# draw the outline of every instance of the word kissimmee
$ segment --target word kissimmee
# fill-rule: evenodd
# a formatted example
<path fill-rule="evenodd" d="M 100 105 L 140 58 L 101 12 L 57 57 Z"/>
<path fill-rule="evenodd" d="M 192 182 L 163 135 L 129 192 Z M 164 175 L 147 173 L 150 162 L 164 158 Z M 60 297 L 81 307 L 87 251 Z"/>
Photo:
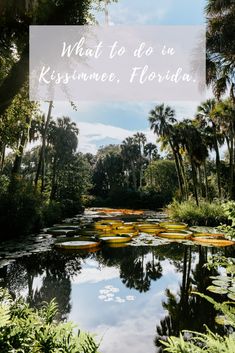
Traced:
<path fill-rule="evenodd" d="M 67 85 L 71 81 L 81 81 L 85 82 L 89 81 L 98 82 L 107 82 L 119 84 L 120 82 L 120 78 L 116 76 L 116 74 L 112 72 L 110 73 L 99 73 L 95 72 L 91 73 L 81 72 L 75 71 L 71 74 L 67 72 L 63 73 L 57 72 L 49 67 L 45 68 L 44 65 L 39 77 L 39 83 L 49 84 L 53 82 L 57 85 L 63 84 Z M 153 72 L 148 72 L 148 67 L 146 64 L 145 67 L 134 67 L 130 75 L 129 80 L 130 83 L 135 83 L 137 80 L 140 84 L 144 84 L 151 81 L 155 81 L 162 84 L 165 80 L 176 84 L 182 81 L 189 82 L 194 79 L 192 75 L 183 72 L 182 68 L 178 68 L 176 72 L 172 73 L 168 70 L 165 74 L 161 73 Z"/>

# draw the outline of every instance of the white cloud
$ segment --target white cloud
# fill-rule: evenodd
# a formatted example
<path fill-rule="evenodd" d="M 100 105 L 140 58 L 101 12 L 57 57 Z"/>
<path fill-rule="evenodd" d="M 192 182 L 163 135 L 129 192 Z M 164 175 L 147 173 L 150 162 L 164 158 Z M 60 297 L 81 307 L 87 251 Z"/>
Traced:
<path fill-rule="evenodd" d="M 74 276 L 72 280 L 73 284 L 90 283 L 97 283 L 105 280 L 109 280 L 114 279 L 119 277 L 119 271 L 117 268 L 113 267 L 106 267 L 102 268 L 86 268 L 82 269 L 81 273 L 80 273 L 76 276 Z M 106 293 L 100 291 L 100 294 L 106 296 Z"/>
<path fill-rule="evenodd" d="M 80 122 L 78 125 L 80 130 L 79 141 L 79 151 L 84 152 L 84 153 L 89 152 L 95 154 L 99 146 L 105 145 L 105 140 L 110 141 L 110 139 L 113 140 L 113 143 L 120 143 L 126 138 L 134 134 L 139 130 L 130 130 L 122 128 L 104 124 L 98 123 L 93 123 Z M 156 137 L 151 130 L 144 130 L 146 131 L 141 130 L 141 132 L 145 133 L 149 142 L 156 143 Z"/>
<path fill-rule="evenodd" d="M 112 5 L 109 9 L 110 17 L 111 22 L 115 24 L 124 24 L 145 25 L 153 22 L 158 23 L 164 19 L 167 14 L 169 7 L 169 0 L 161 0 L 161 4 L 156 6 L 151 3 L 146 2 L 146 5 L 143 12 L 143 4 L 140 2 L 135 4 L 135 7 L 130 7 L 130 5 L 127 1 L 123 1 L 117 4 Z"/>

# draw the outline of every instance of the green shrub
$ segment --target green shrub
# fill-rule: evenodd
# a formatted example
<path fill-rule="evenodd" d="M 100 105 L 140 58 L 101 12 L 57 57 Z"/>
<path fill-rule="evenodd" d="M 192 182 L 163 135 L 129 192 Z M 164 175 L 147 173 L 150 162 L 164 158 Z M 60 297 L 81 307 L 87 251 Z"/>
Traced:
<path fill-rule="evenodd" d="M 45 206 L 43 206 L 42 215 L 42 220 L 43 226 L 49 226 L 59 222 L 62 218 L 62 212 L 61 205 L 59 202 L 53 201 L 48 202 L 50 203 L 45 204 Z"/>
<path fill-rule="evenodd" d="M 42 207 L 41 209 L 42 202 L 40 196 L 34 189 L 32 185 L 28 182 L 21 179 L 16 179 L 13 186 L 11 184 L 11 189 L 5 192 L 0 195 L 0 220 L 1 232 L 4 237 L 9 236 L 9 235 L 14 236 L 20 234 L 26 234 L 34 231 L 41 227 L 42 213 L 41 215 Z"/>
<path fill-rule="evenodd" d="M 108 196 L 105 198 L 97 196 L 98 197 L 93 198 L 89 204 L 90 207 L 114 207 L 140 209 L 151 209 L 155 210 L 164 207 L 168 203 L 169 203 L 172 198 L 170 195 L 159 192 L 156 192 L 156 190 L 151 189 L 143 191 L 135 191 L 128 189 L 123 188 L 119 188 L 110 192 Z"/>
<path fill-rule="evenodd" d="M 216 202 L 212 203 L 202 201 L 198 207 L 195 202 L 196 201 L 191 200 L 187 201 L 181 203 L 177 201 L 172 201 L 174 202 L 167 206 L 167 211 L 170 217 L 171 218 L 177 221 L 185 222 L 191 225 L 191 226 L 195 225 L 204 226 L 217 226 L 223 223 L 228 222 L 228 219 L 221 204 Z"/>
<path fill-rule="evenodd" d="M 11 353 L 15 352 L 24 353 L 96 353 L 99 348 L 90 334 L 80 333 L 76 334 L 75 327 L 72 323 L 61 323 L 56 321 L 55 317 L 57 313 L 57 304 L 53 301 L 39 310 L 33 309 L 22 299 L 13 300 L 6 290 L 0 289 L 0 353 Z"/>

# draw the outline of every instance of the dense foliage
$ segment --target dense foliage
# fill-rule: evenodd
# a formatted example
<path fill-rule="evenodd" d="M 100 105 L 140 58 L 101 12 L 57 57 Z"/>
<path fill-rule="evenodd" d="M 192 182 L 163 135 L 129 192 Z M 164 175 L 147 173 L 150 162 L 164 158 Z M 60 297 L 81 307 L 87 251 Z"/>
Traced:
<path fill-rule="evenodd" d="M 13 300 L 9 293 L 6 290 L 0 289 L 0 351 L 6 353 L 14 352 L 35 353 L 41 352 L 46 353 L 58 352 L 65 353 L 96 353 L 98 350 L 98 346 L 92 337 L 88 334 L 75 331 L 75 326 L 71 323 L 62 323 L 55 320 L 57 312 L 57 305 L 53 299 L 48 305 L 44 304 L 39 310 L 33 309 L 22 298 Z"/>
<path fill-rule="evenodd" d="M 164 347 L 164 352 L 175 353 L 189 353 L 193 352 L 200 353 L 206 352 L 211 353 L 233 353 L 235 349 L 235 335 L 234 331 L 235 327 L 235 312 L 234 301 L 235 297 L 229 297 L 229 301 L 218 302 L 211 297 L 198 293 L 194 293 L 207 300 L 214 306 L 218 313 L 216 320 L 217 323 L 227 328 L 227 335 L 222 336 L 217 333 L 213 333 L 210 329 L 206 327 L 206 332 L 202 333 L 190 331 L 185 331 L 181 332 L 179 337 L 169 337 L 167 341 L 162 342 Z M 229 281 L 233 281 L 235 272 L 234 260 L 215 256 L 210 259 L 206 267 L 217 269 L 223 267 L 227 271 Z M 222 285 L 224 284 L 217 280 L 217 285 L 220 282 L 221 290 L 225 287 Z M 216 291 L 217 295 L 219 293 L 224 294 L 224 291 Z M 234 282 L 232 282 L 231 290 L 234 289 Z M 210 290 L 214 286 L 210 286 L 206 289 Z"/>
<path fill-rule="evenodd" d="M 205 201 L 201 202 L 198 207 L 193 199 L 188 201 L 180 202 L 176 201 L 172 202 L 167 208 L 170 218 L 174 219 L 178 221 L 182 221 L 194 226 L 196 225 L 207 226 L 218 226 L 224 223 L 228 223 L 228 218 L 224 211 L 223 207 L 220 203 L 216 202 L 210 203 Z"/>

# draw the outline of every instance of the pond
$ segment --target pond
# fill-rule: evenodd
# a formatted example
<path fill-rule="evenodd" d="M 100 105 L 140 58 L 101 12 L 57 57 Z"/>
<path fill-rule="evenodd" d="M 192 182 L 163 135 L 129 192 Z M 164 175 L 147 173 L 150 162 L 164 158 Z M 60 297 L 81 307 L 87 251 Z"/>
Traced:
<path fill-rule="evenodd" d="M 104 246 L 95 252 L 65 252 L 56 250 L 53 245 L 55 238 L 45 234 L 41 234 L 16 242 L 3 242 L 0 253 L 0 274 L 1 286 L 7 287 L 14 296 L 23 295 L 31 305 L 39 307 L 42 301 L 48 301 L 55 297 L 59 306 L 59 318 L 73 320 L 83 330 L 95 333 L 101 342 L 100 351 L 104 353 L 145 353 L 161 352 L 160 340 L 169 335 L 177 335 L 181 329 L 203 330 L 203 324 L 215 329 L 215 313 L 213 307 L 203 299 L 191 294 L 191 290 L 197 290 L 206 294 L 206 287 L 212 283 L 209 277 L 212 273 L 207 270 L 204 265 L 211 254 L 218 253 L 225 256 L 234 256 L 234 247 L 219 248 L 195 245 L 191 242 L 168 241 L 164 239 L 153 244 L 146 235 L 141 242 L 136 241 L 125 247 L 115 248 Z M 97 214 L 86 213 L 78 219 L 86 225 L 97 218 Z M 159 219 L 163 215 L 151 214 L 152 219 Z"/>

